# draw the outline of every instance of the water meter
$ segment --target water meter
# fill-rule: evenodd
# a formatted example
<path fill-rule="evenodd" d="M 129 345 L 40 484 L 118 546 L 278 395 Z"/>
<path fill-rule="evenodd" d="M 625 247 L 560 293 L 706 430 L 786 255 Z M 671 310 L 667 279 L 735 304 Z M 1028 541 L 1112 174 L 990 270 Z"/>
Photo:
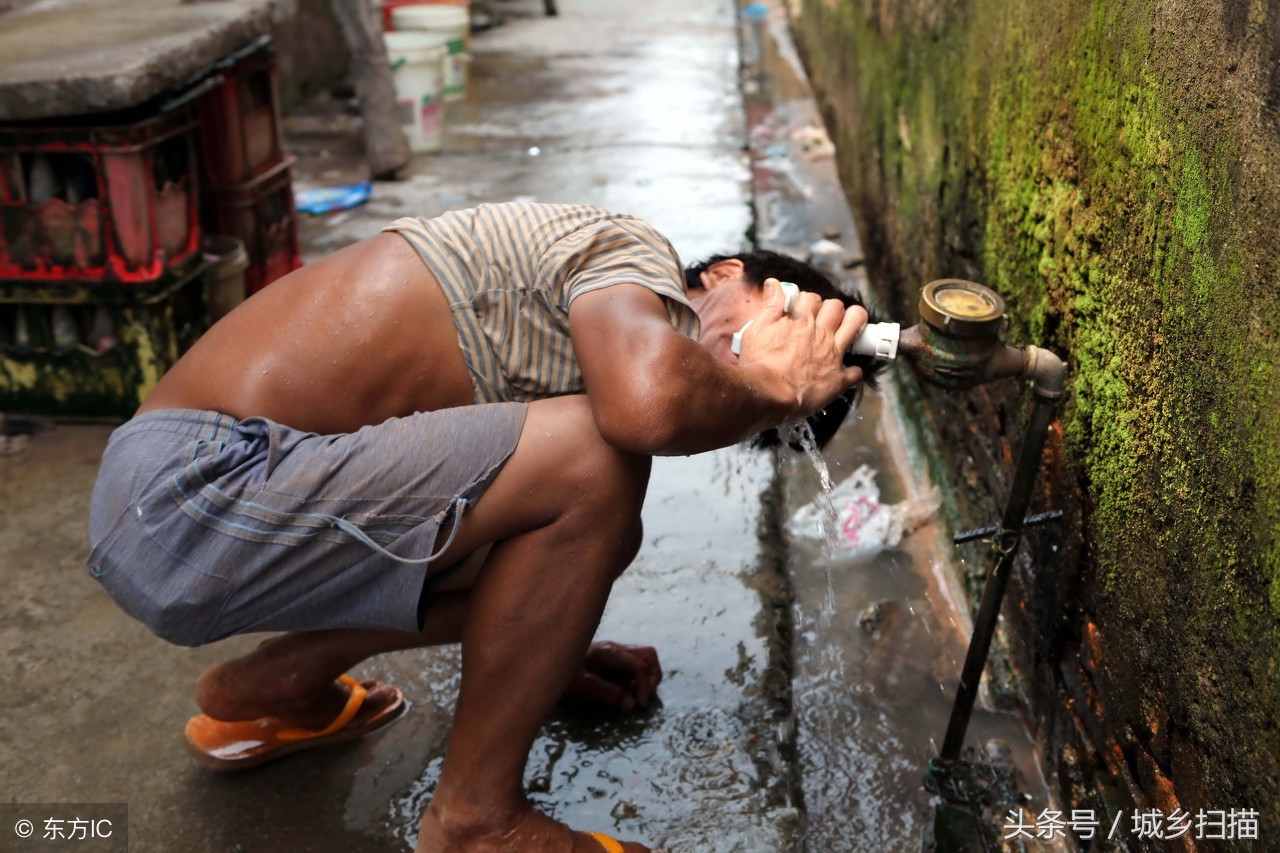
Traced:
<path fill-rule="evenodd" d="M 990 370 L 993 359 L 1003 356 L 1005 349 L 999 338 L 1006 325 L 1004 300 L 992 289 L 974 282 L 957 279 L 944 279 L 931 282 L 922 289 L 918 306 L 921 323 L 903 339 L 918 373 L 928 381 L 952 390 L 967 389 L 996 377 Z M 1015 372 L 1021 369 L 1021 357 L 1012 367 Z"/>

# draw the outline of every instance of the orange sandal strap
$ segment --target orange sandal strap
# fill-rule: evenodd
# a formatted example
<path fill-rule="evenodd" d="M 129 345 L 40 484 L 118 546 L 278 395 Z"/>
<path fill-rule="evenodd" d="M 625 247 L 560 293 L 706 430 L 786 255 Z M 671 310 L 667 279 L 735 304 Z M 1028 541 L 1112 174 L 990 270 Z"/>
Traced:
<path fill-rule="evenodd" d="M 623 847 L 619 842 L 608 836 L 594 832 L 588 832 L 587 834 L 601 845 L 605 849 L 606 853 L 623 853 Z"/>
<path fill-rule="evenodd" d="M 350 695 L 344 708 L 328 726 L 320 730 L 311 730 L 299 728 L 285 729 L 275 733 L 276 740 L 288 742 L 297 741 L 329 735 L 340 730 L 350 723 L 362 706 L 367 694 L 366 688 L 350 676 L 343 674 L 338 679 L 350 688 Z"/>

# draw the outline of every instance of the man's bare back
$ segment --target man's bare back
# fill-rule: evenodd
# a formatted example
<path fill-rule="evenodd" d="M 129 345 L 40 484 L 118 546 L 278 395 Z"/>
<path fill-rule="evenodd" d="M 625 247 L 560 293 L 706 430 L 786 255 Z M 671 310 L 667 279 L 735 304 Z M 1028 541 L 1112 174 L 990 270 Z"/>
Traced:
<path fill-rule="evenodd" d="M 210 330 L 161 381 L 138 412 L 175 408 L 219 411 L 240 418 L 263 416 L 301 430 L 327 434 L 347 432 L 394 417 L 473 403 L 473 392 L 444 293 L 411 246 L 396 234 L 380 234 L 303 267 L 271 285 Z"/>

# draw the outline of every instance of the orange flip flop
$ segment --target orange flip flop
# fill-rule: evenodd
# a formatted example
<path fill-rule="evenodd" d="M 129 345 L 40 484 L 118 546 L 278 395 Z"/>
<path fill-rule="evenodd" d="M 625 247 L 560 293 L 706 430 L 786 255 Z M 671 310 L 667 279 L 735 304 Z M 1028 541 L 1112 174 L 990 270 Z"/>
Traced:
<path fill-rule="evenodd" d="M 585 834 L 592 838 L 602 846 L 607 853 L 624 853 L 624 849 L 620 843 L 611 837 L 595 832 L 586 832 Z"/>
<path fill-rule="evenodd" d="M 186 734 L 189 750 L 198 761 L 216 770 L 236 770 L 249 768 L 288 754 L 315 746 L 352 740 L 395 721 L 408 709 L 402 693 L 394 687 L 395 699 L 384 709 L 359 722 L 354 721 L 364 703 L 368 689 L 346 674 L 338 679 L 350 688 L 351 692 L 345 707 L 333 721 L 323 729 L 313 730 L 291 727 L 278 718 L 266 717 L 245 721 L 223 722 L 202 714 L 191 718 L 186 725 Z"/>

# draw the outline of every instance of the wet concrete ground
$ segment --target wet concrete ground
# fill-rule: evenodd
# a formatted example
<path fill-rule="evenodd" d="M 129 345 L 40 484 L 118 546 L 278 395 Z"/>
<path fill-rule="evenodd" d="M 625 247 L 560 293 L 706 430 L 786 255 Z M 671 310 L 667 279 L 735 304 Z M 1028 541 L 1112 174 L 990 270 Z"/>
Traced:
<path fill-rule="evenodd" d="M 813 468 L 801 459 L 735 448 L 691 458 L 657 460 L 645 512 L 646 546 L 615 590 L 599 636 L 658 645 L 667 674 L 656 709 L 605 721 L 565 710 L 550 721 L 532 753 L 525 780 L 536 803 L 563 821 L 680 851 L 915 850 L 928 819 L 928 800 L 918 783 L 942 729 L 966 629 L 954 608 L 936 528 L 927 523 L 890 550 L 867 558 L 834 560 L 818 545 L 793 536 L 786 551 L 777 527 L 815 495 Z M 194 710 L 191 683 L 206 664 L 251 647 L 251 636 L 192 651 L 167 646 L 117 611 L 82 570 L 88 496 L 108 427 L 63 426 L 0 462 L 0 584 L 0 652 L 12 665 L 0 670 L 0 800 L 129 802 L 131 851 L 409 850 L 438 771 L 458 676 L 454 651 L 405 652 L 367 662 L 356 675 L 393 680 L 415 704 L 411 713 L 391 729 L 347 747 L 308 752 L 236 777 L 218 776 L 192 763 L 182 750 L 182 723 Z M 505 0 L 506 25 L 475 36 L 471 95 L 451 108 L 445 152 L 417 159 L 403 182 L 379 185 L 365 207 L 303 222 L 305 256 L 313 258 L 375 232 L 390 219 L 513 198 L 592 203 L 646 217 L 668 235 L 686 260 L 743 245 L 754 227 L 766 244 L 801 249 L 828 233 L 841 250 L 831 256 L 841 275 L 857 286 L 858 242 L 802 84 L 783 80 L 782 99 L 761 97 L 772 81 L 747 74 L 746 101 L 739 81 L 737 9 L 728 0 L 561 0 L 559 18 L 543 18 L 541 2 Z M 896 417 L 891 385 L 886 396 L 871 395 L 828 453 L 837 482 L 863 462 L 874 467 L 884 502 L 897 502 L 924 491 Z M 359 179 L 351 122 L 329 105 L 305 111 L 290 122 L 300 188 Z M 1036 773 L 1017 721 L 979 713 L 980 737 L 1021 740 L 1024 773 Z M 778 55 L 764 76 L 782 79 Z"/>

